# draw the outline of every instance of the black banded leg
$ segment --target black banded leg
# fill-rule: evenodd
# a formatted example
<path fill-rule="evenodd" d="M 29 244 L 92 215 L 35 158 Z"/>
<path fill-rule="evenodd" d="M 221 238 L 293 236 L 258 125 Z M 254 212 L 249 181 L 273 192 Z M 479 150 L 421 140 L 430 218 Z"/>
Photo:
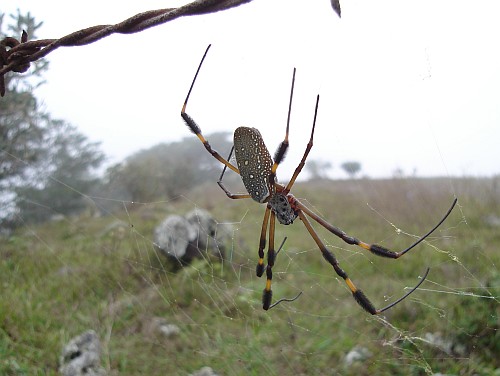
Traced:
<path fill-rule="evenodd" d="M 219 186 L 224 192 L 227 196 L 228 198 L 233 199 L 244 199 L 251 198 L 251 195 L 247 194 L 234 194 L 229 191 L 224 185 L 221 181 L 219 181 L 217 182 Z"/>
<path fill-rule="evenodd" d="M 275 307 L 283 302 L 293 302 L 299 298 L 302 294 L 302 291 L 300 291 L 295 297 L 291 298 L 282 298 L 272 304 L 268 307 L 268 311 L 269 310 Z M 275 254 L 275 262 L 279 253 L 282 249 L 287 239 L 287 237 L 285 237 L 282 242 Z"/>
<path fill-rule="evenodd" d="M 275 153 L 274 158 L 274 163 L 271 169 L 271 173 L 269 176 L 270 185 L 275 183 L 276 172 L 279 165 L 284 159 L 289 145 L 288 136 L 289 138 L 289 128 L 291 112 L 292 102 L 293 97 L 296 68 L 294 68 L 293 73 L 291 88 L 287 121 L 285 137 L 278 147 Z"/>
<path fill-rule="evenodd" d="M 376 309 L 375 307 L 363 292 L 354 285 L 353 281 L 348 276 L 346 272 L 341 268 L 337 260 L 332 252 L 328 250 L 312 227 L 304 212 L 302 210 L 298 210 L 298 214 L 303 223 L 321 251 L 323 256 L 335 270 L 336 274 L 343 278 L 357 303 L 366 311 L 373 315 L 379 314 L 391 308 L 403 300 L 417 289 L 423 282 L 427 276 L 429 269 L 426 272 L 419 283 L 406 294 L 394 302 L 381 309 Z"/>
<path fill-rule="evenodd" d="M 319 94 L 317 97 L 314 116 L 313 124 L 309 142 L 308 142 L 307 146 L 300 163 L 299 164 L 295 170 L 293 175 L 286 187 L 284 193 L 288 193 L 291 189 L 295 181 L 302 170 L 304 166 L 310 151 L 313 146 L 313 140 L 318 109 L 319 101 Z"/>
<path fill-rule="evenodd" d="M 219 186 L 230 199 L 242 199 L 251 198 L 251 194 L 234 194 L 229 191 L 225 186 L 222 181 L 227 167 L 225 164 L 224 166 L 218 181 L 216 182 Z M 231 160 L 232 153 L 234 149 L 234 144 L 231 149 L 230 153 L 227 159 L 227 162 Z"/>
<path fill-rule="evenodd" d="M 203 144 L 205 148 L 213 157 L 226 166 L 235 172 L 239 174 L 239 170 L 233 165 L 228 161 L 221 156 L 217 151 L 212 148 L 208 141 L 204 137 L 201 133 L 201 129 L 199 127 L 191 117 L 185 112 L 181 112 L 181 115 L 185 122 L 192 132 L 196 134 L 196 135 Z"/>
<path fill-rule="evenodd" d="M 269 230 L 269 246 L 267 254 L 268 257 L 266 269 L 266 285 L 263 291 L 262 301 L 264 310 L 268 310 L 270 307 L 272 299 L 272 291 L 271 287 L 272 283 L 272 268 L 274 265 L 275 258 L 276 256 L 274 247 L 275 225 L 275 213 L 271 211 L 270 217 Z"/>
<path fill-rule="evenodd" d="M 259 259 L 256 268 L 256 274 L 259 278 L 264 274 L 264 251 L 266 244 L 266 236 L 271 210 L 269 205 L 267 205 L 264 216 L 259 243 L 258 255 Z"/>
<path fill-rule="evenodd" d="M 306 227 L 308 231 L 313 238 L 322 253 L 323 257 L 327 260 L 334 269 L 337 274 L 344 280 L 351 291 L 355 299 L 361 306 L 364 309 L 372 315 L 377 314 L 377 311 L 374 306 L 364 294 L 361 290 L 357 289 L 353 282 L 350 279 L 345 271 L 340 267 L 338 262 L 333 253 L 327 249 L 312 227 L 309 221 L 303 212 L 299 210 L 298 214 L 300 218 Z"/>
<path fill-rule="evenodd" d="M 200 140 L 203 144 L 207 151 L 215 158 L 229 168 L 235 172 L 239 174 L 239 170 L 233 165 L 228 161 L 223 158 L 217 151 L 213 149 L 209 143 L 203 136 L 200 128 L 196 123 L 193 118 L 186 113 L 186 109 L 189 97 L 193 88 L 201 67 L 210 47 L 210 44 L 206 50 L 201 60 L 185 100 L 183 106 L 181 110 L 181 116 L 189 128 Z"/>
<path fill-rule="evenodd" d="M 445 215 L 433 228 L 411 245 L 402 251 L 396 252 L 376 244 L 369 244 L 348 235 L 342 230 L 330 224 L 309 209 L 297 200 L 295 206 L 305 213 L 322 226 L 348 244 L 352 245 L 356 245 L 364 249 L 369 251 L 378 256 L 395 259 L 399 258 L 408 252 L 434 232 L 446 219 L 450 214 L 457 202 L 456 197 L 451 206 Z"/>

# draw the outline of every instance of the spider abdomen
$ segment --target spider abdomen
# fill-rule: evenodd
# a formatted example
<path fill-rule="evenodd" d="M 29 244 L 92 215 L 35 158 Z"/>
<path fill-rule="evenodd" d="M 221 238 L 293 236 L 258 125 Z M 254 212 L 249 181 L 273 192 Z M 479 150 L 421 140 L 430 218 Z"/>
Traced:
<path fill-rule="evenodd" d="M 234 150 L 239 171 L 244 185 L 247 191 L 255 201 L 262 203 L 268 199 L 272 190 L 270 186 L 269 178 L 273 164 L 272 158 L 267 148 L 259 131 L 255 128 L 243 127 L 238 127 L 234 133 Z"/>

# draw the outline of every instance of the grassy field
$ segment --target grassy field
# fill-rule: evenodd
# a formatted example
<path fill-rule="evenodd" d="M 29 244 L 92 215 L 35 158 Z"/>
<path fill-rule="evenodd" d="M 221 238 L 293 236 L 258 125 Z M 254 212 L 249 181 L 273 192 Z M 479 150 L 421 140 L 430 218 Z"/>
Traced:
<path fill-rule="evenodd" d="M 261 294 L 266 280 L 254 276 L 258 239 L 264 208 L 249 200 L 228 200 L 215 183 L 200 187 L 172 201 L 129 205 L 120 213 L 105 217 L 81 216 L 38 226 L 21 228 L 9 238 L 0 239 L 0 375 L 56 375 L 62 346 L 75 336 L 89 329 L 97 331 L 103 347 L 102 365 L 110 374 L 137 375 L 187 375 L 208 365 L 219 375 L 419 375 L 438 373 L 460 375 L 500 375 L 500 251 L 500 179 L 441 179 L 414 179 L 331 181 L 297 183 L 293 193 L 326 219 L 360 239 L 400 250 L 429 229 L 443 216 L 456 194 L 460 202 L 449 218 L 432 237 L 399 260 L 382 259 L 344 243 L 326 231 L 318 230 L 321 237 L 353 280 L 379 308 L 405 294 L 407 287 L 416 285 L 428 266 L 432 269 L 421 289 L 382 316 L 372 317 L 357 305 L 344 283 L 324 260 L 301 222 L 277 227 L 277 241 L 289 237 L 274 267 L 274 299 L 294 296 L 301 290 L 303 295 L 293 303 L 284 303 L 267 312 L 261 309 Z M 199 261 L 177 272 L 153 248 L 152 235 L 154 226 L 168 214 L 183 214 L 197 207 L 208 209 L 220 223 L 232 222 L 234 231 L 225 262 Z M 179 326 L 180 334 L 167 339 L 151 327 L 155 317 Z M 365 348 L 370 354 L 366 359 L 349 364 L 345 357 L 356 345 Z"/>

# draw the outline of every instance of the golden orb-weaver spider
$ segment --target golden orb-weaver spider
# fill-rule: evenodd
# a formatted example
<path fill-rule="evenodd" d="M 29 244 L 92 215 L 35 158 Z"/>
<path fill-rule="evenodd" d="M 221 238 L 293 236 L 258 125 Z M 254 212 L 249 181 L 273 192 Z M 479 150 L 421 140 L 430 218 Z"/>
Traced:
<path fill-rule="evenodd" d="M 288 184 L 284 186 L 277 182 L 276 175 L 277 168 L 284 158 L 289 145 L 288 141 L 290 117 L 296 69 L 293 74 L 285 137 L 279 146 L 273 159 L 265 145 L 260 133 L 256 128 L 242 127 L 237 128 L 234 133 L 234 144 L 228 159 L 223 158 L 219 153 L 212 148 L 201 132 L 200 128 L 193 119 L 186 112 L 187 103 L 201 67 L 210 47 L 209 44 L 199 65 L 181 110 L 181 115 L 187 126 L 199 139 L 210 154 L 225 166 L 217 183 L 230 199 L 238 199 L 251 198 L 257 202 L 267 203 L 261 230 L 258 254 L 259 259 L 256 269 L 257 276 L 261 277 L 265 270 L 267 279 L 262 299 L 263 309 L 268 310 L 283 300 L 288 301 L 295 300 L 300 294 L 292 299 L 282 299 L 271 306 L 272 296 L 272 271 L 277 253 L 274 248 L 275 239 L 275 226 L 276 218 L 281 224 L 290 225 L 298 216 L 303 223 L 325 258 L 335 271 L 346 283 L 356 301 L 364 309 L 372 315 L 379 314 L 393 307 L 411 294 L 423 283 L 429 272 L 429 267 L 419 283 L 403 296 L 394 302 L 381 309 L 377 309 L 360 289 L 358 289 L 342 268 L 334 255 L 323 243 L 309 221 L 308 216 L 348 244 L 358 246 L 378 256 L 397 259 L 405 254 L 433 233 L 444 221 L 452 211 L 457 201 L 456 197 L 450 208 L 443 218 L 434 227 L 405 250 L 398 252 L 392 251 L 379 245 L 366 243 L 348 235 L 340 229 L 330 224 L 309 209 L 289 192 L 304 166 L 309 153 L 312 147 L 319 100 L 319 94 L 317 98 L 312 129 L 309 141 L 300 163 L 295 170 Z M 222 183 L 223 176 L 227 167 L 240 175 L 247 192 L 246 194 L 233 194 Z M 264 267 L 264 253 L 268 226 L 269 228 L 269 245 L 267 253 L 267 265 Z M 234 148 L 238 168 L 229 162 Z"/>

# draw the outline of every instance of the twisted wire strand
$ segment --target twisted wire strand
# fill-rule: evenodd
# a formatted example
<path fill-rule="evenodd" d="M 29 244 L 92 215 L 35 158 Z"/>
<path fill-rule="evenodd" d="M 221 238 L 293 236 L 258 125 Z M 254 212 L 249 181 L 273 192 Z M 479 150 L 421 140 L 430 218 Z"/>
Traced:
<path fill-rule="evenodd" d="M 59 47 L 78 46 L 89 44 L 115 33 L 128 34 L 136 33 L 167 22 L 183 16 L 200 15 L 226 10 L 249 2 L 253 0 L 196 0 L 181 7 L 152 10 L 137 14 L 115 25 L 98 25 L 77 31 L 58 39 L 45 39 L 29 41 L 27 33 L 23 31 L 20 40 L 12 37 L 7 37 L 0 41 L 0 96 L 5 96 L 5 84 L 4 75 L 8 72 L 24 73 L 29 69 L 30 63 L 42 58 Z"/>
<path fill-rule="evenodd" d="M 25 73 L 29 68 L 30 63 L 42 58 L 59 47 L 80 46 L 89 44 L 115 33 L 128 34 L 136 33 L 155 26 L 162 24 L 180 17 L 212 13 L 229 9 L 252 1 L 254 0 L 196 0 L 181 7 L 152 10 L 140 13 L 114 25 L 98 25 L 86 28 L 72 33 L 58 39 L 45 39 L 28 41 L 28 34 L 24 30 L 19 40 L 13 37 L 7 37 L 0 41 L 0 96 L 5 96 L 5 82 L 4 75 L 9 72 Z M 341 17 L 340 0 L 331 0 L 332 7 L 339 17 Z"/>

